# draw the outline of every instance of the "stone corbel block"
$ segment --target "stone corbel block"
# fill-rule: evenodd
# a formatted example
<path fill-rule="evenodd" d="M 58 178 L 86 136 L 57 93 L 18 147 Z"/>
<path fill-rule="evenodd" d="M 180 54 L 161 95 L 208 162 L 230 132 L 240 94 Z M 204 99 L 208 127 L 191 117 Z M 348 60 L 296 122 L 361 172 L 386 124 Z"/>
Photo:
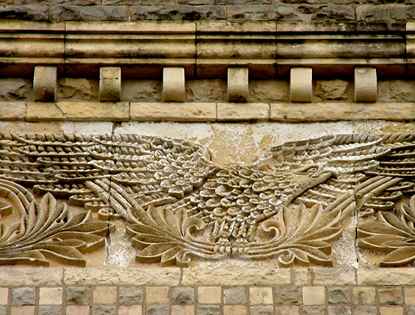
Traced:
<path fill-rule="evenodd" d="M 167 102 L 185 102 L 185 71 L 183 67 L 167 67 L 163 69 L 163 82 L 162 97 L 162 101 Z"/>
<path fill-rule="evenodd" d="M 313 90 L 312 85 L 312 68 L 300 67 L 290 68 L 290 101 L 293 102 L 304 102 L 304 103 L 312 101 Z"/>
<path fill-rule="evenodd" d="M 57 80 L 57 67 L 53 66 L 36 66 L 34 69 L 34 77 L 33 81 L 34 97 L 35 101 L 54 102 L 56 98 Z"/>
<path fill-rule="evenodd" d="M 99 101 L 110 101 L 112 102 L 119 101 L 121 97 L 121 67 L 101 67 L 100 70 L 99 93 Z"/>
<path fill-rule="evenodd" d="M 248 98 L 249 92 L 249 71 L 247 67 L 234 67 L 228 68 L 227 79 L 227 97 L 229 102 L 246 102 Z"/>
<path fill-rule="evenodd" d="M 378 89 L 377 88 L 377 73 L 376 68 L 368 67 L 356 67 L 354 70 L 354 102 L 376 102 L 377 100 Z"/>

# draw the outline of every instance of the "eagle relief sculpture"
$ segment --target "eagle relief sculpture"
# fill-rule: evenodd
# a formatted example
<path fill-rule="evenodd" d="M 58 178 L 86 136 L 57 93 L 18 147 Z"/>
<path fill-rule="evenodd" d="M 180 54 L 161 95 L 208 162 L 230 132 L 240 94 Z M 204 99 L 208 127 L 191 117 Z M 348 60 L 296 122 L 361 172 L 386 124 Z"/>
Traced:
<path fill-rule="evenodd" d="M 358 246 L 382 253 L 382 266 L 406 265 L 415 260 L 415 135 L 408 134 L 374 135 L 334 135 L 283 144 L 272 148 L 270 158 L 248 167 L 244 166 L 220 167 L 213 163 L 206 148 L 188 141 L 148 136 L 128 135 L 115 136 L 49 135 L 0 135 L 0 263 L 48 265 L 50 259 L 78 265 L 86 265 L 82 254 L 105 244 L 105 237 L 111 232 L 113 220 L 124 220 L 133 246 L 137 249 L 137 261 L 187 266 L 194 257 L 205 259 L 241 258 L 246 259 L 274 259 L 282 265 L 332 264 L 331 249 L 333 244 L 353 216 L 358 217 Z"/>

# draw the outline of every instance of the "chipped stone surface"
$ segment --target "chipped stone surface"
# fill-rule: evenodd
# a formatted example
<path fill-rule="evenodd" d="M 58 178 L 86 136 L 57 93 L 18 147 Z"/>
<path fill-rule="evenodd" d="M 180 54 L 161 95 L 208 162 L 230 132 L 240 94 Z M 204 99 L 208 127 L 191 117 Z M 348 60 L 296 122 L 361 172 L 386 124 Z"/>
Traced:
<path fill-rule="evenodd" d="M 62 281 L 63 271 L 61 268 L 32 268 L 20 267 L 16 268 L 10 267 L 0 267 L 0 273 L 1 285 L 4 286 L 14 287 L 27 286 L 53 286 L 62 285 Z"/>

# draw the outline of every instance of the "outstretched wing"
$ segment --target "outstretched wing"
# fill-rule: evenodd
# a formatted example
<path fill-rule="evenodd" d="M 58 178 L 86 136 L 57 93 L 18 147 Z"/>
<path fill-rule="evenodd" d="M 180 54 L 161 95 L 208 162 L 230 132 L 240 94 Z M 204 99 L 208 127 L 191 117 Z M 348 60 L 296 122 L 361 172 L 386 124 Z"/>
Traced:
<path fill-rule="evenodd" d="M 93 210 L 111 207 L 110 191 L 112 182 L 122 186 L 140 204 L 144 206 L 167 203 L 174 201 L 193 191 L 194 187 L 200 186 L 213 168 L 208 160 L 207 151 L 201 147 L 186 141 L 144 136 L 131 135 L 113 136 L 49 135 L 2 135 L 0 139 L 0 178 L 5 179 L 31 187 L 36 192 L 44 193 L 49 192 L 58 197 L 68 198 L 71 203 L 82 205 Z"/>

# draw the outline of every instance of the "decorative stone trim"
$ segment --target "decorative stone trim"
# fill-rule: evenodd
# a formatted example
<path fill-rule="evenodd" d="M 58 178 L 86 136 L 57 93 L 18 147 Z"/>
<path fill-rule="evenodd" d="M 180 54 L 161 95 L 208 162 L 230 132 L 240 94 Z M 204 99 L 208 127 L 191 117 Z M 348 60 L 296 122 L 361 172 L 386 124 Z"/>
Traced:
<path fill-rule="evenodd" d="M 186 93 L 185 88 L 185 71 L 183 67 L 164 67 L 163 70 L 163 83 L 162 96 L 162 100 L 166 102 L 184 102 Z"/>
<path fill-rule="evenodd" d="M 227 75 L 227 97 L 229 102 L 246 102 L 248 98 L 249 92 L 249 72 L 248 68 L 244 67 L 234 67 L 228 68 Z"/>
<path fill-rule="evenodd" d="M 247 66 L 254 77 L 274 76 L 294 66 L 312 67 L 315 73 L 327 73 L 335 76 L 339 73 L 352 75 L 355 66 L 369 66 L 381 69 L 383 76 L 407 72 L 407 63 L 412 64 L 413 46 L 413 28 L 409 22 L 407 31 L 402 33 L 360 32 L 354 30 L 313 25 L 296 25 L 269 21 L 237 23 L 224 21 L 178 22 L 169 21 L 165 22 L 146 21 L 132 22 L 75 22 L 53 23 L 2 21 L 0 25 L 0 63 L 11 65 L 3 71 L 2 75 L 21 73 L 29 76 L 31 68 L 40 64 L 61 65 L 63 72 L 72 76 L 80 76 L 106 65 L 121 65 L 126 75 L 137 75 L 144 73 L 152 78 L 160 77 L 162 67 L 184 67 L 189 77 L 225 77 L 228 66 Z"/>
<path fill-rule="evenodd" d="M 47 103 L 33 102 L 0 102 L 0 120 L 10 121 L 15 120 L 40 121 L 145 121 L 176 121 L 181 122 L 226 121 L 268 121 L 291 122 L 317 122 L 347 120 L 359 120 L 363 119 L 372 120 L 407 121 L 415 119 L 414 103 L 378 103 L 374 104 L 354 103 L 344 103 L 340 102 L 332 103 L 295 104 L 291 103 L 250 103 L 244 104 L 222 103 L 156 103 L 120 102 L 116 103 L 104 102 L 83 102 L 66 102 Z"/>
<path fill-rule="evenodd" d="M 102 67 L 100 69 L 99 92 L 99 100 L 104 102 L 109 101 L 115 102 L 120 100 L 121 94 L 121 67 Z"/>
<path fill-rule="evenodd" d="M 36 66 L 34 69 L 33 85 L 34 95 L 34 99 L 37 101 L 47 101 L 51 102 L 55 101 L 56 96 L 57 82 L 57 67 L 51 66 Z"/>
<path fill-rule="evenodd" d="M 354 102 L 377 102 L 377 95 L 378 91 L 377 84 L 377 73 L 376 68 L 362 67 L 356 67 L 354 73 Z"/>
<path fill-rule="evenodd" d="M 305 102 L 303 103 L 311 102 L 312 98 L 312 68 L 307 68 L 300 67 L 296 68 L 290 68 L 290 101 L 293 102 Z"/>

